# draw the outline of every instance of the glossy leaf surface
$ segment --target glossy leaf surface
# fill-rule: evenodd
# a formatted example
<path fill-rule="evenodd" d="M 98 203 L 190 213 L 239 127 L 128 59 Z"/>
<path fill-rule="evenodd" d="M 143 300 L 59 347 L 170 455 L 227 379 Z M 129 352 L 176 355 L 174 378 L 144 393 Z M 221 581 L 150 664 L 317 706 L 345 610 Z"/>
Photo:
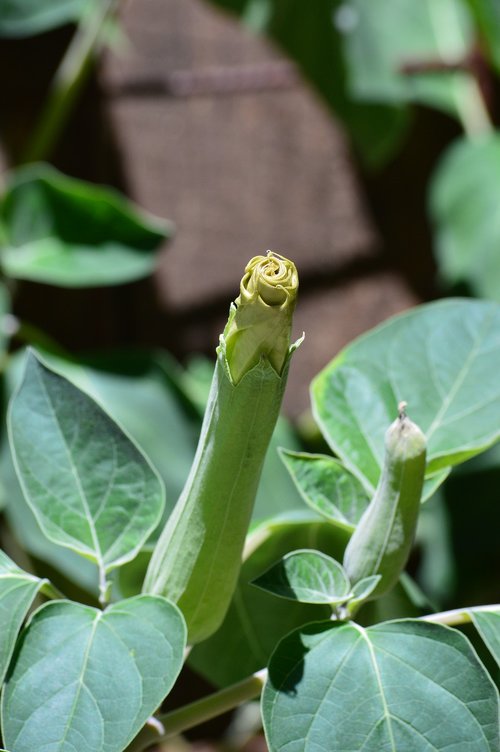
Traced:
<path fill-rule="evenodd" d="M 97 563 L 102 572 L 133 558 L 159 521 L 164 502 L 164 491 L 156 472 L 133 442 L 92 399 L 45 366 L 34 354 L 29 353 L 23 381 L 11 404 L 9 419 L 11 444 L 18 474 L 27 499 L 43 531 L 50 540 L 79 552 Z"/>
<path fill-rule="evenodd" d="M 169 692 L 181 668 L 186 636 L 185 625 L 178 609 L 164 599 L 154 596 L 141 596 L 111 605 L 105 612 L 66 601 L 48 604 L 37 612 L 25 633 L 2 699 L 2 727 L 6 744 L 12 752 L 32 752 L 36 749 L 45 749 L 54 752 L 122 752 Z"/>
<path fill-rule="evenodd" d="M 351 590 L 348 578 L 342 566 L 332 558 L 318 551 L 303 549 L 288 553 L 278 562 L 254 580 L 252 584 L 277 596 L 291 600 L 307 603 L 338 604 L 345 602 L 349 595 Z"/>
<path fill-rule="evenodd" d="M 323 433 L 333 450 L 372 493 L 378 481 L 383 457 L 385 432 L 397 413 L 400 400 L 408 402 L 408 415 L 426 434 L 428 445 L 428 474 L 444 470 L 481 452 L 497 441 L 500 435 L 500 401 L 497 375 L 500 369 L 500 306 L 494 303 L 461 299 L 451 299 L 425 305 L 393 318 L 355 341 L 341 352 L 313 381 L 312 392 L 314 413 Z M 428 480 L 444 480 L 445 475 Z"/>
<path fill-rule="evenodd" d="M 456 631 L 439 625 L 407 620 L 386 623 L 365 629 L 353 623 L 334 626 L 330 623 L 310 624 L 286 637 L 275 652 L 269 666 L 269 677 L 262 699 L 264 724 L 270 752 L 344 752 L 358 750 L 365 752 L 395 752 L 399 750 L 432 750 L 436 752 L 467 752 L 472 748 L 477 752 L 495 752 L 500 744 L 498 722 L 499 704 L 498 691 L 465 637 Z"/>
<path fill-rule="evenodd" d="M 119 284 L 141 278 L 151 273 L 156 265 L 156 252 L 165 239 L 171 235 L 172 229 L 169 224 L 147 215 L 113 190 L 70 178 L 45 165 L 41 164 L 24 168 L 13 173 L 0 205 L 0 219 L 5 237 L 1 260 L 6 276 L 71 287 L 78 287 Z"/>

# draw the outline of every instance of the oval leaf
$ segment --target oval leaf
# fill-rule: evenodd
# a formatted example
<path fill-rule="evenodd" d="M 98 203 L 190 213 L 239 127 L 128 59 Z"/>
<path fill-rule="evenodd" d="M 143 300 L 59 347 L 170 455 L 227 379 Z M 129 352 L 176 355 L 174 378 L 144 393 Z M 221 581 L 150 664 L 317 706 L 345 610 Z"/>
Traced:
<path fill-rule="evenodd" d="M 163 598 L 156 596 L 139 596 L 110 606 L 105 612 L 66 601 L 48 604 L 36 613 L 24 635 L 2 698 L 2 727 L 6 745 L 14 752 L 31 752 L 38 749 L 49 749 L 53 752 L 121 752 L 136 735 L 170 690 L 181 668 L 186 637 L 185 623 L 178 609 Z"/>
<path fill-rule="evenodd" d="M 280 455 L 297 488 L 305 502 L 314 510 L 332 522 L 350 531 L 354 530 L 357 523 L 368 505 L 369 499 L 363 486 L 355 476 L 350 472 L 337 460 L 325 455 L 296 452 L 280 449 Z"/>
<path fill-rule="evenodd" d="M 497 197 L 500 191 L 500 136 L 496 135 L 478 140 L 460 140 L 447 151 L 434 177 L 431 194 L 431 209 L 436 229 L 437 250 L 440 264 L 440 272 L 449 283 L 468 282 L 475 295 L 500 300 L 500 267 L 498 263 L 498 240 L 500 233 L 500 216 Z"/>
<path fill-rule="evenodd" d="M 45 535 L 54 542 L 72 549 L 96 562 L 102 573 L 134 557 L 159 521 L 164 503 L 164 490 L 158 476 L 146 458 L 132 441 L 95 402 L 65 379 L 47 368 L 31 351 L 27 359 L 24 379 L 10 406 L 9 417 L 10 440 L 17 472 L 25 495 Z"/>
<path fill-rule="evenodd" d="M 500 370 L 500 305 L 482 301 L 451 299 L 422 306 L 392 319 L 355 341 L 341 352 L 313 381 L 312 390 L 314 413 L 323 433 L 333 450 L 372 493 L 379 479 L 384 449 L 384 434 L 397 412 L 398 402 L 408 401 L 408 413 L 427 435 L 429 476 L 442 470 L 442 474 L 429 479 L 435 490 L 438 482 L 446 477 L 445 469 L 480 453 L 500 438 L 500 405 L 497 374 Z"/>
<path fill-rule="evenodd" d="M 500 666 L 500 611 L 495 611 L 477 610 L 471 609 L 470 612 L 472 620 L 477 630 L 499 666 Z"/>
<path fill-rule="evenodd" d="M 438 625 L 409 620 L 389 622 L 366 629 L 352 623 L 335 626 L 330 623 L 311 624 L 287 636 L 275 651 L 269 666 L 269 678 L 263 694 L 262 706 L 265 730 L 270 752 L 342 752 L 361 749 L 365 752 L 395 752 L 399 750 L 432 750 L 436 752 L 470 752 L 497 752 L 500 742 L 498 724 L 499 700 L 496 688 L 465 637 L 457 631 Z"/>
<path fill-rule="evenodd" d="M 7 276 L 70 287 L 78 287 L 119 284 L 141 278 L 151 273 L 156 265 L 156 252 L 164 240 L 172 234 L 172 226 L 142 212 L 114 191 L 70 178 L 45 165 L 36 165 L 14 172 L 0 206 L 0 219 L 5 237 L 5 247 L 2 254 L 2 265 Z"/>
<path fill-rule="evenodd" d="M 332 558 L 316 550 L 303 549 L 288 553 L 282 559 L 253 581 L 254 585 L 260 588 L 280 597 L 305 603 L 317 603 L 333 605 L 343 603 L 348 599 L 350 592 L 350 583 L 342 566 Z"/>
<path fill-rule="evenodd" d="M 0 686 L 1 686 L 9 665 L 14 649 L 18 633 L 27 614 L 37 594 L 47 582 L 25 572 L 9 559 L 4 552 L 0 550 L 0 622 L 2 631 L 0 642 Z"/>

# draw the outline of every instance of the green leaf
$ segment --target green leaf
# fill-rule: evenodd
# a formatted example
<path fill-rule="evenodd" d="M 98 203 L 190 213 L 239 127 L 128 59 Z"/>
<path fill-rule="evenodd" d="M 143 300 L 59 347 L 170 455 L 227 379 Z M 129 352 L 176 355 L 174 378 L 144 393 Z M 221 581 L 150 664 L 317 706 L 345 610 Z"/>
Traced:
<path fill-rule="evenodd" d="M 474 27 L 469 13 L 460 0 L 422 0 L 416 3 L 412 0 L 386 0 L 382 3 L 374 3 L 370 0 L 348 0 L 343 7 L 344 18 L 349 12 L 351 21 L 345 28 L 344 47 L 349 74 L 348 80 L 353 97 L 366 100 L 393 103 L 412 101 L 434 106 L 456 115 L 461 114 L 461 99 L 470 95 L 463 89 L 469 77 L 462 73 L 431 72 L 409 73 L 404 71 L 405 65 L 450 63 L 465 58 L 474 42 Z"/>
<path fill-rule="evenodd" d="M 342 566 L 332 558 L 318 551 L 306 549 L 289 552 L 279 561 L 254 580 L 252 584 L 279 597 L 304 603 L 317 603 L 335 605 L 343 603 L 349 598 L 351 589 L 349 580 Z"/>
<path fill-rule="evenodd" d="M 0 0 L 0 37 L 25 37 L 41 33 L 78 20 L 90 4 L 89 0 Z"/>
<path fill-rule="evenodd" d="M 143 450 L 163 479 L 167 491 L 168 513 L 172 509 L 184 485 L 194 456 L 200 425 L 197 417 L 184 400 L 175 383 L 172 372 L 178 364 L 172 363 L 165 353 L 129 351 L 110 353 L 75 363 L 43 354 L 48 365 L 59 372 L 105 407 L 107 412 L 122 426 Z"/>
<path fill-rule="evenodd" d="M 263 694 L 262 705 L 264 724 L 270 752 L 344 752 L 361 749 L 365 752 L 392 752 L 410 750 L 496 752 L 500 743 L 498 724 L 499 700 L 496 688 L 465 637 L 457 631 L 438 625 L 409 620 L 390 622 L 365 629 L 353 623 L 334 626 L 330 623 L 310 624 L 286 637 L 275 651 L 269 666 L 269 678 Z"/>
<path fill-rule="evenodd" d="M 280 450 L 280 455 L 297 488 L 305 502 L 314 510 L 333 523 L 349 531 L 353 530 L 368 505 L 369 500 L 363 486 L 355 476 L 350 472 L 337 460 L 325 455 Z"/>
<path fill-rule="evenodd" d="M 34 354 L 30 352 L 23 381 L 11 404 L 9 416 L 10 438 L 17 472 L 26 497 L 45 535 L 54 542 L 72 549 L 96 562 L 101 572 L 105 572 L 134 557 L 159 521 L 164 503 L 164 490 L 159 478 L 145 457 L 131 440 L 94 401 L 63 378 L 47 368 Z"/>
<path fill-rule="evenodd" d="M 500 136 L 496 135 L 478 140 L 458 140 L 445 154 L 434 176 L 430 200 L 430 207 L 435 227 L 436 247 L 438 255 L 440 273 L 449 284 L 467 281 L 475 295 L 500 300 L 500 268 L 498 262 L 498 239 L 500 232 L 500 217 L 497 199 L 500 188 Z"/>
<path fill-rule="evenodd" d="M 500 402 L 498 398 L 497 375 L 500 369 L 500 308 L 498 304 L 480 301 L 451 299 L 418 307 L 392 319 L 351 343 L 317 376 L 312 385 L 313 409 L 320 428 L 333 450 L 366 487 L 368 493 L 373 493 L 380 475 L 386 430 L 397 414 L 398 403 L 403 400 L 408 402 L 408 414 L 426 434 L 428 445 L 428 475 L 457 464 L 483 451 L 500 438 Z M 434 489 L 439 478 L 432 478 Z"/>
<path fill-rule="evenodd" d="M 477 630 L 499 666 L 500 666 L 500 611 L 495 611 L 477 610 L 471 609 L 470 614 L 473 622 Z"/>
<path fill-rule="evenodd" d="M 37 594 L 47 582 L 25 572 L 21 569 L 0 550 L 0 623 L 2 627 L 2 637 L 0 641 L 0 686 L 1 686 L 9 665 L 14 649 L 18 633 L 27 614 Z"/>
<path fill-rule="evenodd" d="M 47 604 L 36 613 L 25 632 L 2 698 L 2 725 L 5 742 L 14 752 L 32 752 L 37 749 L 49 749 L 53 752 L 122 752 L 161 703 L 172 687 L 182 665 L 186 636 L 184 621 L 178 609 L 163 598 L 156 596 L 139 596 L 113 605 L 104 612 L 67 601 Z"/>
<path fill-rule="evenodd" d="M 235 593 L 228 612 L 220 629 L 209 639 L 194 647 L 189 657 L 190 665 L 209 680 L 219 686 L 225 686 L 240 680 L 265 666 L 278 641 L 291 630 L 311 620 L 328 618 L 332 611 L 326 606 L 301 603 L 278 598 L 251 585 L 251 581 L 289 551 L 308 545 L 340 560 L 347 540 L 346 533 L 325 521 L 313 519 L 309 514 L 286 519 L 278 519 L 261 526 L 247 540 L 247 557 L 243 564 Z"/>
<path fill-rule="evenodd" d="M 49 541 L 41 530 L 32 511 L 25 498 L 16 475 L 7 441 L 2 442 L 2 452 L 0 458 L 0 475 L 6 496 L 7 502 L 4 512 L 10 527 L 22 547 L 29 555 L 47 563 L 72 581 L 91 593 L 98 593 L 98 585 L 96 578 L 95 565 L 69 549 L 64 548 Z"/>
<path fill-rule="evenodd" d="M 0 205 L 0 220 L 5 238 L 5 247 L 2 254 L 2 265 L 6 276 L 70 287 L 78 287 L 120 284 L 141 278 L 151 273 L 156 265 L 156 253 L 163 241 L 171 235 L 172 229 L 168 223 L 146 215 L 115 191 L 67 177 L 47 165 L 40 164 L 26 167 L 13 173 Z"/>

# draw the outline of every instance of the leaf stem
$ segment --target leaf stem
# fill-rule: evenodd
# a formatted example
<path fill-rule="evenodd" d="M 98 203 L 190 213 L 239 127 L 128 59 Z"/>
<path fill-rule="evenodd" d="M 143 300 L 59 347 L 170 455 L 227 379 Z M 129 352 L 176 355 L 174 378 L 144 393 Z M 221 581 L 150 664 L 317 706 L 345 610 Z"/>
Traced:
<path fill-rule="evenodd" d="M 244 702 L 258 698 L 262 690 L 268 671 L 264 669 L 227 688 L 175 710 L 157 717 L 155 724 L 148 723 L 129 746 L 125 752 L 142 752 L 152 745 L 160 743 L 171 737 L 235 708 Z"/>
<path fill-rule="evenodd" d="M 110 594 L 111 584 L 107 579 L 107 573 L 102 563 L 99 563 L 99 603 L 103 609 L 108 605 L 109 601 Z"/>
<path fill-rule="evenodd" d="M 54 76 L 46 102 L 39 121 L 25 152 L 20 161 L 26 163 L 48 159 L 68 119 L 74 104 L 91 71 L 97 53 L 101 47 L 103 35 L 102 33 L 107 21 L 115 11 L 119 0 L 98 0 L 93 6 L 91 12 L 82 18 Z"/>
<path fill-rule="evenodd" d="M 471 622 L 472 621 L 471 612 L 500 611 L 500 604 L 488 604 L 490 605 L 474 606 L 468 607 L 441 612 L 420 617 L 420 620 L 451 626 L 455 626 Z"/>

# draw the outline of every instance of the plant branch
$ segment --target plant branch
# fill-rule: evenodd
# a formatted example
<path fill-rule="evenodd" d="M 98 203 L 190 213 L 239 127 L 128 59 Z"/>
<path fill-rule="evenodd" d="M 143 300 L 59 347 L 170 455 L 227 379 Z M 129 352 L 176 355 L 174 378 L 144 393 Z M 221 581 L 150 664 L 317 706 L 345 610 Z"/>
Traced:
<path fill-rule="evenodd" d="M 154 723 L 148 723 L 129 746 L 125 752 L 142 752 L 152 745 L 160 743 L 171 737 L 235 708 L 245 702 L 259 697 L 268 672 L 264 669 L 238 683 L 217 692 L 173 711 L 159 716 Z"/>
<path fill-rule="evenodd" d="M 48 159 L 68 119 L 75 102 L 92 69 L 97 52 L 101 49 L 104 29 L 108 20 L 114 14 L 119 0 L 99 0 L 94 3 L 92 11 L 81 19 L 73 37 L 53 78 L 47 100 L 36 128 L 20 162 L 26 163 Z"/>
<path fill-rule="evenodd" d="M 500 611 L 500 604 L 488 604 L 490 605 L 475 606 L 441 612 L 420 617 L 421 620 L 450 626 L 455 626 L 471 622 L 472 621 L 471 612 Z"/>

